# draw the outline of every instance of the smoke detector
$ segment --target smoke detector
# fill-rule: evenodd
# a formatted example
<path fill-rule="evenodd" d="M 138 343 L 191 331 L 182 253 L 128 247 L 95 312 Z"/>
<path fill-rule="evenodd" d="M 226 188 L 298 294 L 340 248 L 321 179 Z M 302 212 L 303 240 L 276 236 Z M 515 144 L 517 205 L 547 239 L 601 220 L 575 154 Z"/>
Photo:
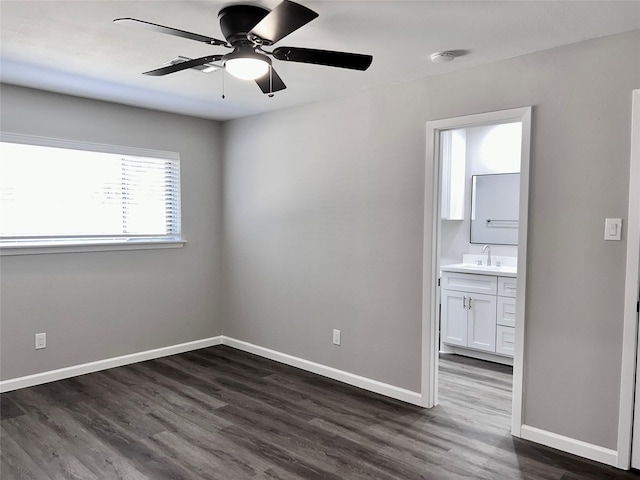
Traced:
<path fill-rule="evenodd" d="M 451 52 L 436 52 L 432 54 L 431 53 L 430 59 L 432 62 L 437 64 L 440 63 L 445 63 L 453 61 L 455 59 L 455 55 Z"/>

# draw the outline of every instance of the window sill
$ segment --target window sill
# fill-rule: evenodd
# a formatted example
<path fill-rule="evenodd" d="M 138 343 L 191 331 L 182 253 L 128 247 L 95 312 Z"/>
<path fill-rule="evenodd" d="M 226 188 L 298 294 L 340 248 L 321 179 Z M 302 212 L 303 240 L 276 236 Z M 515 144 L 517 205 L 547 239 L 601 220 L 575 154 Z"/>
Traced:
<path fill-rule="evenodd" d="M 132 242 L 123 241 L 95 242 L 61 242 L 57 243 L 43 242 L 36 242 L 28 244 L 12 245 L 4 245 L 0 246 L 0 256 L 36 255 L 43 254 L 75 253 L 92 252 L 164 249 L 170 249 L 181 248 L 186 244 L 186 240 L 147 240 Z"/>

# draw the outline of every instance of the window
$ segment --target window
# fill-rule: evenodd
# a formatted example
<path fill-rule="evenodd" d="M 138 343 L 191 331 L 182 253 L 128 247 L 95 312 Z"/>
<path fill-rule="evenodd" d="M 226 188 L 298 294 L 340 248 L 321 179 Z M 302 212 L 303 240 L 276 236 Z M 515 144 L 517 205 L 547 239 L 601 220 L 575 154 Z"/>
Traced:
<path fill-rule="evenodd" d="M 9 248 L 34 246 L 75 245 L 175 242 L 181 240 L 180 213 L 180 162 L 178 153 L 154 151 L 9 134 L 1 134 L 0 139 L 0 246 Z"/>

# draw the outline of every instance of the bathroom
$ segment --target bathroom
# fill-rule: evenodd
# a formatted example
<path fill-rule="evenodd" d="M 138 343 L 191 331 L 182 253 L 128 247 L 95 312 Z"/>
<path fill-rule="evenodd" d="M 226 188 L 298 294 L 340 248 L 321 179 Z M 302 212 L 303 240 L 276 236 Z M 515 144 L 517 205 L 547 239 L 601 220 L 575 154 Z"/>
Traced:
<path fill-rule="evenodd" d="M 513 365 L 515 338 L 519 198 L 522 139 L 522 122 L 507 123 L 470 127 L 444 131 L 440 136 L 441 173 L 440 264 L 440 355 L 454 354 L 506 365 Z"/>

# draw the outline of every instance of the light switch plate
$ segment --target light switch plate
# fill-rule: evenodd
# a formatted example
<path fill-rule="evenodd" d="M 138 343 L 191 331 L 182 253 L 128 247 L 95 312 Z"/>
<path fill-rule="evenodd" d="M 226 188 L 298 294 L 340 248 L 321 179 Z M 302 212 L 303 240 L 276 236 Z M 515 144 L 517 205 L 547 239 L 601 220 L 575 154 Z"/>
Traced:
<path fill-rule="evenodd" d="M 622 220 L 621 218 L 605 218 L 605 230 L 604 239 L 617 241 L 621 240 Z"/>

